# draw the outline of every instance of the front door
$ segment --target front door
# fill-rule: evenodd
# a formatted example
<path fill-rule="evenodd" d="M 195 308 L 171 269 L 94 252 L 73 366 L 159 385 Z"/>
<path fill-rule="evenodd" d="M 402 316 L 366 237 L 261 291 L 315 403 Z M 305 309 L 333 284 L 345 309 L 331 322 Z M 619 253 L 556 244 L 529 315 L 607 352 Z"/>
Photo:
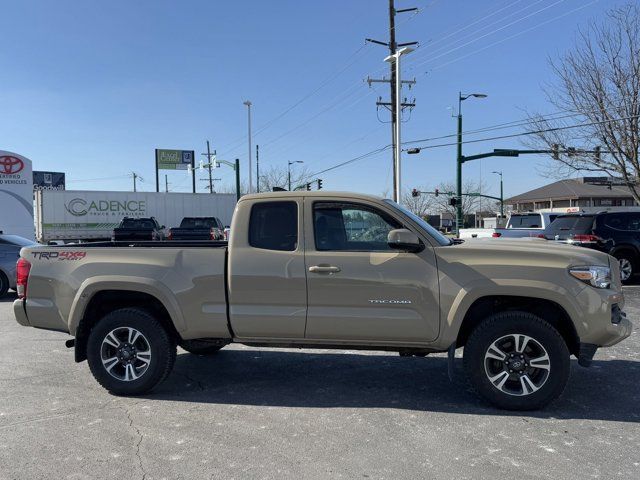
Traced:
<path fill-rule="evenodd" d="M 387 235 L 390 230 L 404 227 L 391 213 L 374 204 L 307 197 L 305 201 L 305 222 L 308 307 L 305 337 L 309 339 L 361 343 L 425 343 L 435 339 L 439 331 L 439 293 L 436 260 L 433 250 L 428 244 L 420 254 L 395 251 L 387 245 Z"/>

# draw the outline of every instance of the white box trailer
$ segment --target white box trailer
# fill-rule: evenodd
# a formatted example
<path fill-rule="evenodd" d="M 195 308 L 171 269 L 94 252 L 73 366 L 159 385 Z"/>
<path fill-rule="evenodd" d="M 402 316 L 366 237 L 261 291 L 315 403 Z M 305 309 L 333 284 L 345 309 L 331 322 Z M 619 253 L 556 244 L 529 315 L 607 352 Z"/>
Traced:
<path fill-rule="evenodd" d="M 179 225 L 183 217 L 204 216 L 214 216 L 219 218 L 224 225 L 230 225 L 236 202 L 236 194 L 174 193 L 99 191 L 57 191 L 45 190 L 35 192 L 34 214 L 37 241 L 44 243 L 51 241 L 75 241 L 106 240 L 111 239 L 112 231 L 123 217 L 155 217 L 160 224 L 170 228 Z"/>

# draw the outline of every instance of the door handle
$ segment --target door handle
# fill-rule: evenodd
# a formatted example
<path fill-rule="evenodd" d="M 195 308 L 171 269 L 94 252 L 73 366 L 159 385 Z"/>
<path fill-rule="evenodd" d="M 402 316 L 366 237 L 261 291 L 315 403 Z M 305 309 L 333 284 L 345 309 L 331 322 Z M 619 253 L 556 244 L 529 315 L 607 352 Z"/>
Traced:
<path fill-rule="evenodd" d="M 324 265 L 316 265 L 318 266 L 313 266 L 309 267 L 309 272 L 314 273 L 330 273 L 328 274 L 340 272 L 341 270 L 340 268 L 336 266 Z"/>

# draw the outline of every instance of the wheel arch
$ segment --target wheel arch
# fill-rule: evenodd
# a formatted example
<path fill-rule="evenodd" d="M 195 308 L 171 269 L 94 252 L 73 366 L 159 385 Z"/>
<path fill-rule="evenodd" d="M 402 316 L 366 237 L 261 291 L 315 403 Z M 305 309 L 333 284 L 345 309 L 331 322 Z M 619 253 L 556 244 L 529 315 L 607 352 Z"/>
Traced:
<path fill-rule="evenodd" d="M 124 308 L 139 308 L 152 314 L 165 328 L 168 334 L 178 342 L 181 340 L 181 336 L 175 324 L 174 319 L 166 305 L 156 296 L 150 293 L 139 290 L 106 289 L 94 291 L 85 304 L 74 330 L 75 338 L 75 359 L 77 363 L 86 359 L 87 343 L 90 331 L 105 315 L 116 310 Z"/>
<path fill-rule="evenodd" d="M 464 347 L 473 329 L 490 315 L 506 311 L 521 311 L 533 314 L 550 323 L 562 336 L 570 352 L 577 357 L 579 353 L 579 337 L 571 318 L 564 308 L 560 304 L 548 299 L 505 295 L 483 296 L 475 300 L 466 312 L 457 335 L 456 342 L 456 347 Z"/>

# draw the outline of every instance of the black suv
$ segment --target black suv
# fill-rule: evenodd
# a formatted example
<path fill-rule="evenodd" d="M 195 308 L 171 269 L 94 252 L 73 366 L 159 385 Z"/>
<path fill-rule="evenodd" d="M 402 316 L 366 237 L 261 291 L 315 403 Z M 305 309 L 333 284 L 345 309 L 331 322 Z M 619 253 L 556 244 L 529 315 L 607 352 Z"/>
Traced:
<path fill-rule="evenodd" d="M 560 215 L 548 226 L 543 235 L 548 240 L 553 240 L 594 249 L 610 254 L 619 260 L 622 281 L 627 284 L 640 269 L 640 211 L 636 212 L 609 212 Z"/>

